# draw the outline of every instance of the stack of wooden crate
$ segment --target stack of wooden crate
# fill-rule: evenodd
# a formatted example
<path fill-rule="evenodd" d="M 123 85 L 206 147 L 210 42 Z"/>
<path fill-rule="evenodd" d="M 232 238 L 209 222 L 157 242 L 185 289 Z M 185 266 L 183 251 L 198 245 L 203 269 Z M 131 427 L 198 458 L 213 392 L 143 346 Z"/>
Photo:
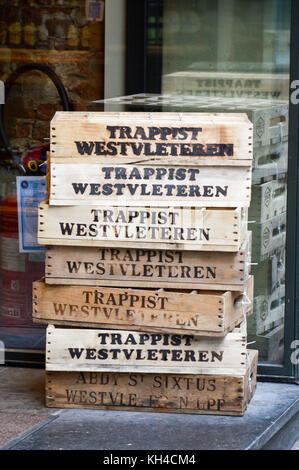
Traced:
<path fill-rule="evenodd" d="M 252 125 L 245 114 L 152 113 L 57 113 L 51 123 L 51 150 L 48 165 L 48 200 L 39 206 L 39 243 L 47 245 L 46 278 L 33 284 L 33 317 L 36 322 L 47 323 L 46 368 L 46 406 L 126 409 L 159 411 L 243 415 L 256 387 L 257 351 L 247 350 L 247 316 L 252 312 L 253 278 L 250 274 L 251 234 L 247 229 L 248 211 L 251 197 Z"/>
<path fill-rule="evenodd" d="M 165 110 L 182 111 L 188 108 L 198 112 L 233 113 L 239 112 L 246 113 L 253 124 L 253 143 L 252 201 L 248 214 L 253 234 L 252 241 L 253 274 L 257 279 L 255 285 L 253 314 L 248 323 L 249 342 L 255 342 L 263 359 L 269 361 L 279 361 L 283 360 L 284 342 L 285 287 L 285 256 L 286 222 L 288 138 L 288 100 L 281 100 L 288 97 L 288 76 L 251 73 L 247 74 L 230 72 L 225 73 L 188 71 L 165 75 L 163 83 L 163 92 L 168 94 L 157 95 L 153 94 L 138 94 L 103 100 L 111 106 L 129 106 L 133 109 Z"/>

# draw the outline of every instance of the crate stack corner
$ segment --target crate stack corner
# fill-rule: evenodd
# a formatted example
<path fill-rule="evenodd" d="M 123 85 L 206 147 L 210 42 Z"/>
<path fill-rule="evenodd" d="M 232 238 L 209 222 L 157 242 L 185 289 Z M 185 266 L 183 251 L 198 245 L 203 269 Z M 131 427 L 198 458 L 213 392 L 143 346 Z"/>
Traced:
<path fill-rule="evenodd" d="M 33 282 L 33 318 L 36 323 L 47 323 L 46 368 L 46 405 L 53 407 L 72 407 L 237 415 L 243 415 L 255 391 L 258 352 L 247 348 L 247 317 L 252 314 L 253 296 L 253 277 L 250 271 L 252 235 L 247 226 L 252 182 L 253 127 L 246 114 L 172 113 L 104 113 L 58 112 L 51 123 L 51 148 L 48 169 L 49 199 L 39 205 L 38 241 L 47 246 L 45 279 Z"/>

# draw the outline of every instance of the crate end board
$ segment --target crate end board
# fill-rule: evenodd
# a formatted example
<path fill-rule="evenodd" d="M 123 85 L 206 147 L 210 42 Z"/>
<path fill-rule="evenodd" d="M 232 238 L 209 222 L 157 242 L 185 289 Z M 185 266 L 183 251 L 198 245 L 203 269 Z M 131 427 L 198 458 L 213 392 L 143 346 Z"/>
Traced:
<path fill-rule="evenodd" d="M 143 203 L 148 206 L 175 207 L 245 207 L 250 205 L 252 172 L 250 166 L 214 166 L 206 165 L 202 166 L 186 164 L 179 166 L 170 163 L 160 164 L 151 160 L 128 164 L 115 163 L 108 158 L 108 164 L 82 159 L 69 159 L 67 163 L 62 163 L 57 159 L 51 163 L 51 182 L 49 204 L 55 206 L 87 205 L 102 206 L 117 205 L 138 206 Z"/>
<path fill-rule="evenodd" d="M 119 248 L 109 247 L 105 248 L 55 245 L 46 247 L 45 280 L 47 284 L 82 285 L 120 287 L 137 287 L 150 288 L 158 286 L 164 288 L 223 290 L 242 291 L 251 271 L 251 232 L 247 232 L 246 237 L 239 251 L 234 253 L 227 252 L 178 250 Z"/>
<path fill-rule="evenodd" d="M 45 395 L 46 395 L 46 407 L 67 408 L 77 408 L 134 411 L 203 414 L 233 415 L 243 416 L 255 392 L 256 386 L 257 363 L 258 351 L 248 350 L 248 365 L 244 374 L 218 375 L 211 374 L 207 375 L 165 374 L 140 374 L 133 371 L 126 373 L 112 373 L 62 372 L 46 371 Z"/>
<path fill-rule="evenodd" d="M 244 374 L 247 364 L 246 333 L 246 322 L 244 321 L 223 337 L 215 337 L 142 332 L 123 330 L 76 329 L 58 328 L 51 324 L 47 328 L 47 341 L 46 370 L 65 371 L 116 372 L 127 372 L 134 371 L 144 373 L 180 373 L 182 369 L 188 374 L 216 373 L 230 374 L 235 373 Z"/>
<path fill-rule="evenodd" d="M 158 289 L 128 289 L 122 288 L 49 285 L 42 281 L 33 282 L 33 320 L 38 323 L 94 328 L 113 328 L 123 330 L 200 335 L 211 336 L 224 336 L 247 316 L 251 314 L 253 301 L 253 278 L 251 275 L 244 289 L 244 293 L 237 292 L 205 291 L 178 291 Z"/>
<path fill-rule="evenodd" d="M 108 209 L 97 206 L 93 207 L 89 206 L 51 206 L 41 203 L 38 210 L 38 243 L 48 245 L 62 245 L 101 246 L 137 248 L 151 248 L 166 249 L 171 248 L 216 251 L 238 251 L 246 236 L 247 230 L 247 218 L 248 208 L 242 207 L 221 209 L 217 208 L 196 208 L 126 207 L 112 207 Z"/>
<path fill-rule="evenodd" d="M 252 159 L 253 127 L 246 114 L 186 113 L 168 113 L 100 112 L 57 112 L 51 122 L 51 158 L 70 157 L 78 157 L 82 156 L 87 159 L 100 156 L 141 158 L 145 157 L 158 158 L 177 158 L 181 159 L 193 157 L 197 158 L 248 159 Z"/>

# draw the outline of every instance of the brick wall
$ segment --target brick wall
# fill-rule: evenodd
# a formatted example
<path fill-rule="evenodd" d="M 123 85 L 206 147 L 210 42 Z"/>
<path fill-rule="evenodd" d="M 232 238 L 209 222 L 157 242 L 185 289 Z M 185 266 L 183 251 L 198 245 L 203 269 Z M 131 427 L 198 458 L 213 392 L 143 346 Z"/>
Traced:
<path fill-rule="evenodd" d="M 0 0 L 0 79 L 4 81 L 19 65 L 34 62 L 44 63 L 49 66 L 55 71 L 62 81 L 75 110 L 87 110 L 90 101 L 103 98 L 104 88 L 104 22 L 88 21 L 85 15 L 85 0 Z M 62 110 L 56 89 L 50 80 L 44 75 L 39 72 L 30 72 L 20 77 L 12 89 L 7 101 L 5 119 L 8 134 L 13 145 L 25 153 L 28 149 L 46 142 L 45 138 L 49 137 L 49 123 L 56 110 Z"/>

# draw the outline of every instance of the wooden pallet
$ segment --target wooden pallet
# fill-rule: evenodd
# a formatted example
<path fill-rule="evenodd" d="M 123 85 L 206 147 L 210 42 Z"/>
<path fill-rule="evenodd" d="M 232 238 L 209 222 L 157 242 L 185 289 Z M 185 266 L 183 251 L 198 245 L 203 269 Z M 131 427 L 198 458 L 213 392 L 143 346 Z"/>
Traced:
<path fill-rule="evenodd" d="M 234 253 L 207 251 L 170 250 L 129 248 L 120 248 L 75 247 L 59 245 L 46 247 L 46 261 L 45 280 L 47 284 L 80 285 L 150 288 L 158 286 L 163 288 L 198 289 L 242 291 L 250 273 L 251 267 L 251 232 L 248 233 L 239 251 Z"/>
<path fill-rule="evenodd" d="M 58 328 L 51 325 L 47 326 L 46 352 L 46 370 L 61 371 L 118 372 L 165 373 L 182 373 L 182 369 L 187 374 L 245 374 L 247 365 L 246 358 L 246 320 L 223 337 L 195 336 L 164 333 L 137 332 L 125 330 Z"/>
<path fill-rule="evenodd" d="M 42 281 L 33 282 L 33 320 L 38 323 L 93 328 L 112 328 L 139 331 L 217 336 L 224 336 L 252 312 L 253 292 L 253 279 L 251 275 L 244 289 L 245 295 L 239 292 L 223 291 L 177 291 L 158 289 L 133 289 L 105 287 L 50 285 Z"/>
<path fill-rule="evenodd" d="M 233 372 L 229 375 L 208 373 L 200 375 L 176 374 L 142 374 L 134 371 L 125 373 L 101 372 L 69 372 L 46 371 L 46 407 L 71 408 L 104 409 L 134 411 L 230 415 L 243 415 L 254 394 L 256 386 L 258 351 L 248 350 L 246 362 L 246 370 L 241 374 Z"/>
<path fill-rule="evenodd" d="M 39 204 L 38 240 L 39 244 L 53 245 L 136 248 L 179 249 L 185 250 L 224 251 L 238 252 L 247 234 L 247 208 L 216 209 L 192 208 L 124 207 L 112 207 L 108 209 L 97 206 L 50 206 L 46 203 Z"/>
<path fill-rule="evenodd" d="M 285 178 L 281 179 L 276 179 L 257 185 L 252 185 L 252 192 L 251 203 L 248 214 L 249 220 L 261 223 L 282 213 L 286 212 L 287 196 L 287 183 Z"/>
<path fill-rule="evenodd" d="M 122 164 L 120 159 L 115 159 L 112 164 L 110 159 L 97 158 L 88 159 L 83 158 L 52 158 L 50 170 L 51 178 L 49 204 L 67 206 L 71 205 L 124 206 L 187 207 L 245 207 L 250 205 L 251 189 L 251 166 L 249 160 L 244 160 L 242 166 L 211 165 L 212 159 L 207 159 L 205 166 L 198 167 L 194 164 L 179 165 L 177 160 L 173 159 L 168 162 L 153 161 L 149 158 L 137 163 Z"/>

